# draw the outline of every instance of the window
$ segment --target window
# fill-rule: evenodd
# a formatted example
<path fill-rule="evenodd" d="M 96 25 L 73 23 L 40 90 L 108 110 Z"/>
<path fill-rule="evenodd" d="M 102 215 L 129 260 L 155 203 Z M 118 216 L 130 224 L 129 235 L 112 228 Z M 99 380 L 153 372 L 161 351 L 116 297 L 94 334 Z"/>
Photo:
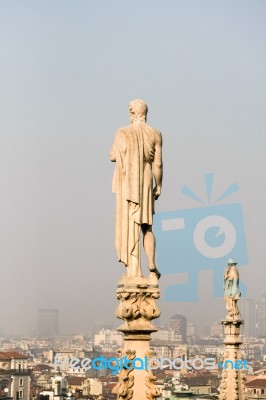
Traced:
<path fill-rule="evenodd" d="M 20 378 L 19 381 L 19 386 L 23 386 L 23 378 Z"/>
<path fill-rule="evenodd" d="M 19 397 L 20 399 L 23 398 L 23 390 L 20 390 L 19 393 Z"/>

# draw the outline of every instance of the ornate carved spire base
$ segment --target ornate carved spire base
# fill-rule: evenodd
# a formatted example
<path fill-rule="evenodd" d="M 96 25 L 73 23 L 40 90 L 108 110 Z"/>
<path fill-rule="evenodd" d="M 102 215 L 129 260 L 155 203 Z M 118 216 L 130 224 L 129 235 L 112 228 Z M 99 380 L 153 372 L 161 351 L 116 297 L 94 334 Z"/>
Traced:
<path fill-rule="evenodd" d="M 246 398 L 244 390 L 244 386 L 242 370 L 244 367 L 242 359 L 243 359 L 240 349 L 242 342 L 240 335 L 240 327 L 244 322 L 243 320 L 230 318 L 227 317 L 227 319 L 220 322 L 224 325 L 225 341 L 224 339 L 225 349 L 223 361 L 223 366 L 222 379 L 220 385 L 220 391 L 219 400 L 246 400 Z"/>
<path fill-rule="evenodd" d="M 124 346 L 121 352 L 121 360 L 126 358 L 129 370 L 125 367 L 118 373 L 118 383 L 113 390 L 113 393 L 117 394 L 117 400 L 151 400 L 159 396 L 158 390 L 154 384 L 156 379 L 152 372 L 148 370 L 148 360 L 151 356 L 150 351 L 150 333 L 158 330 L 152 325 L 151 321 L 160 316 L 160 312 L 155 302 L 159 298 L 160 294 L 157 280 L 153 273 L 150 278 L 141 278 L 143 277 L 133 278 L 124 277 L 118 282 L 117 297 L 120 301 L 116 312 L 116 316 L 125 322 L 117 329 L 124 333 Z"/>

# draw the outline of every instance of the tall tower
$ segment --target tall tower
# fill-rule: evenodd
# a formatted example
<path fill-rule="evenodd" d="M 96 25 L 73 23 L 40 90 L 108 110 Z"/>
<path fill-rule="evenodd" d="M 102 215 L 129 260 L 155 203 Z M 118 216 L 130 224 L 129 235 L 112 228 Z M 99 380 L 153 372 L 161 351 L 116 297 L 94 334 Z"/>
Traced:
<path fill-rule="evenodd" d="M 179 314 L 175 314 L 170 320 L 170 327 L 176 334 L 181 336 L 182 342 L 186 342 L 187 332 L 187 320 L 185 316 Z"/>
<path fill-rule="evenodd" d="M 255 300 L 246 298 L 242 300 L 242 307 L 240 307 L 241 313 L 244 321 L 245 321 L 243 329 L 243 334 L 247 337 L 252 337 L 256 336 L 256 311 Z"/>
<path fill-rule="evenodd" d="M 240 329 L 244 322 L 240 316 L 240 314 L 237 303 L 241 295 L 238 287 L 239 283 L 239 274 L 236 267 L 237 263 L 233 259 L 229 259 L 227 269 L 224 276 L 224 300 L 225 298 L 227 312 L 226 319 L 221 321 L 224 327 L 225 338 L 224 340 L 225 348 L 222 367 L 223 368 L 222 375 L 222 379 L 220 385 L 220 391 L 219 400 L 246 400 L 244 383 L 241 369 L 243 368 L 242 353 L 241 355 L 240 347 L 242 340 L 240 334 Z"/>
<path fill-rule="evenodd" d="M 53 337 L 58 335 L 59 321 L 59 311 L 56 309 L 39 309 L 38 312 L 38 334 L 42 337 Z"/>
<path fill-rule="evenodd" d="M 266 295 L 263 295 L 261 299 L 260 300 L 256 302 L 256 332 L 257 336 L 261 337 L 265 337 L 266 335 Z"/>

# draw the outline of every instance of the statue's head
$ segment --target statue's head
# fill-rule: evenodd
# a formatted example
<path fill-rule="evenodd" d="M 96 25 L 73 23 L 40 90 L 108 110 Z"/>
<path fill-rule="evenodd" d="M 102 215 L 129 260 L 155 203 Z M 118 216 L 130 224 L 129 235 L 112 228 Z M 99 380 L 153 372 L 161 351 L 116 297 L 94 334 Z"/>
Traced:
<path fill-rule="evenodd" d="M 230 266 L 236 266 L 237 264 L 237 262 L 232 258 L 231 257 L 228 261 L 227 265 Z"/>
<path fill-rule="evenodd" d="M 144 101 L 140 99 L 135 99 L 137 100 L 134 100 L 129 103 L 130 117 L 130 121 L 131 123 L 136 122 L 146 122 L 148 110 L 148 106 L 147 105 Z"/>

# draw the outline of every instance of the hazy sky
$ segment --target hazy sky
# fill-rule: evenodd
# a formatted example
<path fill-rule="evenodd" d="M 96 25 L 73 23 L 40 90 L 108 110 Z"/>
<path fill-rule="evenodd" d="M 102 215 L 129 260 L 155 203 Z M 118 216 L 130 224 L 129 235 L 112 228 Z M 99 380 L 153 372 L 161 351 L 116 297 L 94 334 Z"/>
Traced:
<path fill-rule="evenodd" d="M 123 265 L 117 263 L 114 242 L 114 196 L 110 190 L 114 165 L 110 163 L 108 154 L 117 128 L 128 123 L 128 101 L 142 97 L 149 105 L 149 123 L 162 131 L 164 142 L 164 176 L 163 193 L 157 205 L 157 211 L 177 210 L 198 206 L 180 192 L 185 183 L 201 196 L 205 196 L 204 173 L 215 172 L 215 191 L 219 195 L 234 181 L 240 188 L 227 202 L 241 203 L 243 209 L 249 257 L 249 265 L 241 267 L 241 276 L 248 286 L 249 297 L 257 298 L 265 292 L 265 235 L 266 219 L 265 196 L 266 57 L 265 50 L 266 28 L 266 2 L 262 0 L 165 0 L 126 1 L 118 0 L 1 0 L 0 5 L 0 106 L 1 114 L 0 161 L 0 253 L 1 261 L 0 324 L 9 332 L 29 332 L 36 328 L 36 313 L 38 308 L 59 308 L 62 332 L 86 332 L 92 323 L 115 320 L 113 316 L 117 304 L 115 293 L 117 279 L 124 273 Z M 177 303 L 164 301 L 163 291 L 173 277 L 162 276 L 161 322 L 166 322 L 173 313 L 185 313 L 191 321 L 216 321 L 224 316 L 223 299 L 212 299 L 210 270 L 200 274 L 200 301 L 196 303 Z M 205 307 L 213 302 L 206 315 Z"/>

